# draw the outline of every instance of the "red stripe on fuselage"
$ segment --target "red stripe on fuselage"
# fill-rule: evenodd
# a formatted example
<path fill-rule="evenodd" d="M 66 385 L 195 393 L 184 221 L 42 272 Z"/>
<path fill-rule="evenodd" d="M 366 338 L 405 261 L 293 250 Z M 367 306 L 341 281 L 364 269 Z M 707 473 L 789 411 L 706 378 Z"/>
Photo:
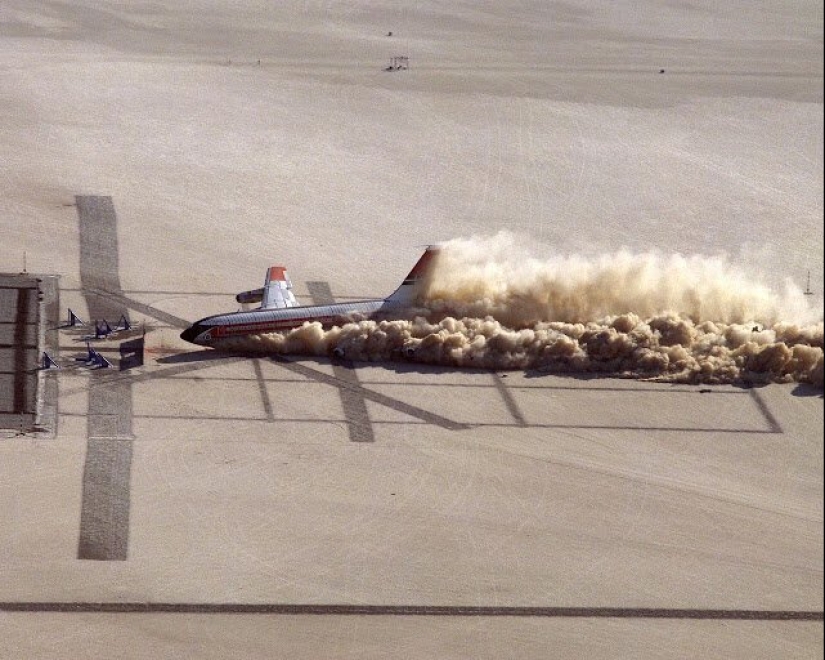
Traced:
<path fill-rule="evenodd" d="M 212 336 L 216 338 L 272 332 L 277 332 L 301 327 L 305 322 L 318 322 L 326 327 L 347 322 L 346 318 L 335 316 L 326 317 L 307 317 L 295 319 L 275 320 L 252 323 L 219 325 L 212 328 Z"/>

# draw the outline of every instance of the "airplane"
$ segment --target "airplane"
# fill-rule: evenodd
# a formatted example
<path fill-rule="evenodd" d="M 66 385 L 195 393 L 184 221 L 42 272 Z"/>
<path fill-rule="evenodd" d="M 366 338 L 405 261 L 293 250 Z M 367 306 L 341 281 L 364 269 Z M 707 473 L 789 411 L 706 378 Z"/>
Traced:
<path fill-rule="evenodd" d="M 389 319 L 402 317 L 413 308 L 415 295 L 418 291 L 417 284 L 423 280 L 431 268 L 439 250 L 438 246 L 429 246 L 399 287 L 388 298 L 319 305 L 299 305 L 292 292 L 292 285 L 285 268 L 281 266 L 273 266 L 267 270 L 264 288 L 239 293 L 235 299 L 240 303 L 262 303 L 257 309 L 210 316 L 199 320 L 181 333 L 180 337 L 187 342 L 203 346 L 211 346 L 223 339 L 242 336 L 285 331 L 299 327 L 308 322 L 319 322 L 326 328 L 358 320 L 371 319 Z"/>
<path fill-rule="evenodd" d="M 111 368 L 113 364 L 92 347 L 87 339 L 86 343 L 87 351 L 87 355 L 75 357 L 75 361 L 82 362 L 88 367 L 95 368 Z"/>

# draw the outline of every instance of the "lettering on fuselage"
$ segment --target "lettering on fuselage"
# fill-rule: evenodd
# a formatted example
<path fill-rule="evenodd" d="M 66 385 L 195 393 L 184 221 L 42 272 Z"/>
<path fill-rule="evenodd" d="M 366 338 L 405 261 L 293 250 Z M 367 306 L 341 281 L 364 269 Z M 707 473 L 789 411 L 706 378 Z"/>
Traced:
<path fill-rule="evenodd" d="M 296 328 L 301 326 L 307 322 L 318 322 L 325 326 L 329 326 L 339 323 L 345 322 L 348 320 L 341 317 L 315 317 L 311 318 L 292 319 L 283 321 L 272 321 L 253 323 L 214 326 L 213 335 L 220 338 L 225 337 L 249 334 L 255 334 L 269 332 L 276 332 Z"/>

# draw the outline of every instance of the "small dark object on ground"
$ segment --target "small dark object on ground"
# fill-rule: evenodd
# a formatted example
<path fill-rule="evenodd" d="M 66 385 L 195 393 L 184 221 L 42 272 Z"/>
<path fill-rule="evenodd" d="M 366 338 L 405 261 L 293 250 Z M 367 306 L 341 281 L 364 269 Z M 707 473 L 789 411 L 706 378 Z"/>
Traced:
<path fill-rule="evenodd" d="M 396 56 L 390 58 L 389 66 L 384 69 L 386 71 L 390 71 L 407 70 L 409 67 L 409 58 L 406 56 Z"/>

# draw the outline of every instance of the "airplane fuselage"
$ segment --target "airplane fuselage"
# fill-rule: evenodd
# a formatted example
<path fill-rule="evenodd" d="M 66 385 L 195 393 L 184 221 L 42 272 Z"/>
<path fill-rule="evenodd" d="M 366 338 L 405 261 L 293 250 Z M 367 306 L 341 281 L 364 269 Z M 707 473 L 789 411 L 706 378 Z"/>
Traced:
<path fill-rule="evenodd" d="M 209 346 L 220 340 L 235 337 L 287 331 L 301 326 L 307 322 L 319 322 L 324 328 L 349 322 L 386 316 L 398 311 L 398 306 L 386 300 L 373 300 L 321 305 L 301 306 L 279 309 L 242 311 L 203 318 L 182 333 L 181 338 L 195 344 Z"/>
<path fill-rule="evenodd" d="M 264 288 L 237 294 L 236 300 L 243 303 L 261 301 L 261 307 L 257 309 L 210 316 L 199 320 L 180 334 L 181 338 L 196 345 L 215 346 L 223 340 L 238 337 L 288 331 L 309 322 L 316 322 L 327 328 L 361 320 L 398 318 L 409 315 L 413 311 L 419 282 L 423 280 L 431 266 L 438 251 L 438 247 L 430 246 L 423 254 L 399 287 L 388 298 L 304 306 L 299 306 L 291 290 L 292 286 L 283 266 L 273 266 L 268 269 Z"/>

